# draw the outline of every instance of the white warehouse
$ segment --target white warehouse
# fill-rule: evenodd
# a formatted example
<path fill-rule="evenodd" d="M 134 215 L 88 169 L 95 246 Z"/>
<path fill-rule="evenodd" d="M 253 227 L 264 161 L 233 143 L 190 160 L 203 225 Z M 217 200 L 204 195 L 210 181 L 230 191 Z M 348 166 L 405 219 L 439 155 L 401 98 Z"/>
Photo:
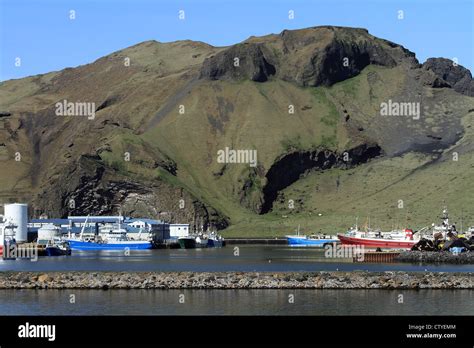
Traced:
<path fill-rule="evenodd" d="M 189 224 L 170 224 L 170 237 L 172 238 L 176 238 L 189 235 Z"/>

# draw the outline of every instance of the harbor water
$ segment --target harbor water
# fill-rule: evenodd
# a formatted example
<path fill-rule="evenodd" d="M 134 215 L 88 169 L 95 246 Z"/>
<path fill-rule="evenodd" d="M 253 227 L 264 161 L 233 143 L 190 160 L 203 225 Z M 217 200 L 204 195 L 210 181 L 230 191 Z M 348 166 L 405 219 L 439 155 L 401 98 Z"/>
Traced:
<path fill-rule="evenodd" d="M 286 290 L 111 290 L 107 291 L 97 290 L 0 290 L 0 312 L 4 315 L 421 315 L 472 315 L 474 311 L 474 290 L 330 290 L 296 290 L 288 289 Z M 75 297 L 75 303 L 69 303 L 72 293 Z M 443 310 L 438 309 L 442 302 Z M 400 304 L 400 295 L 404 297 Z"/>
<path fill-rule="evenodd" d="M 71 256 L 41 257 L 35 262 L 26 259 L 10 260 L 0 260 L 0 271 L 138 271 L 185 271 L 208 272 L 243 271 L 269 272 L 302 271 L 350 271 L 354 270 L 383 271 L 410 271 L 459 272 L 474 272 L 474 265 L 434 264 L 382 263 L 360 263 L 344 262 L 339 259 L 326 258 L 323 250 L 316 248 L 291 247 L 283 245 L 241 245 L 237 246 L 231 245 L 223 248 L 187 249 L 130 250 L 128 254 L 121 251 L 73 251 Z"/>

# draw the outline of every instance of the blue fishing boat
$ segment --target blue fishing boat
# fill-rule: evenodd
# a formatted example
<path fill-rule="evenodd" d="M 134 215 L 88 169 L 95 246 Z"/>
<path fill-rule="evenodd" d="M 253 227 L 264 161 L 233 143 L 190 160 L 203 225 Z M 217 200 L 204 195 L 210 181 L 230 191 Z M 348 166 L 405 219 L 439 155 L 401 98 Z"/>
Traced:
<path fill-rule="evenodd" d="M 72 250 L 135 250 L 152 249 L 152 242 L 147 240 L 132 240 L 127 235 L 127 230 L 121 227 L 120 219 L 118 224 L 118 228 L 112 228 L 92 238 L 84 236 L 84 231 L 87 220 L 87 218 L 85 223 L 78 238 L 70 237 L 65 240 L 69 243 L 69 245 Z"/>
<path fill-rule="evenodd" d="M 68 243 L 62 239 L 62 233 L 61 228 L 53 224 L 47 224 L 38 229 L 38 235 L 37 242 L 39 249 L 39 256 L 56 256 L 71 255 L 71 249 Z"/>
<path fill-rule="evenodd" d="M 224 238 L 221 236 L 216 233 L 218 232 L 213 232 L 209 234 L 207 241 L 207 247 L 223 247 L 225 244 Z"/>
<path fill-rule="evenodd" d="M 148 241 L 136 241 L 128 240 L 99 242 L 68 239 L 69 244 L 71 249 L 76 250 L 127 250 L 125 249 L 135 250 L 152 249 L 152 243 Z"/>
<path fill-rule="evenodd" d="M 71 255 L 71 249 L 68 242 L 59 242 L 57 243 L 51 244 L 46 246 L 44 252 L 46 256 L 58 256 Z"/>
<path fill-rule="evenodd" d="M 326 245 L 340 242 L 339 238 L 329 235 L 322 234 L 312 235 L 308 236 L 299 234 L 299 225 L 297 235 L 286 235 L 288 245 L 293 246 L 304 246 L 323 247 Z"/>
<path fill-rule="evenodd" d="M 308 237 L 307 236 L 290 235 L 286 236 L 289 246 L 310 246 L 323 247 L 328 244 L 338 243 L 340 242 L 338 238 L 327 236 L 312 235 Z"/>

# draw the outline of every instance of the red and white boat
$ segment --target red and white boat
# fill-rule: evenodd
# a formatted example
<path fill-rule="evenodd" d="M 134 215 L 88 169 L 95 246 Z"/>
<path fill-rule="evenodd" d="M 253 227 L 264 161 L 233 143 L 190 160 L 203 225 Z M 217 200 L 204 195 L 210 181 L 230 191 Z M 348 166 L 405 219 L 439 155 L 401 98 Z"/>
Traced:
<path fill-rule="evenodd" d="M 419 241 L 419 236 L 414 237 L 413 231 L 411 229 L 407 229 L 398 231 L 385 232 L 369 231 L 360 231 L 356 229 L 351 229 L 345 234 L 338 234 L 338 237 L 342 245 L 362 245 L 367 248 L 381 248 L 404 249 L 409 249 Z"/>

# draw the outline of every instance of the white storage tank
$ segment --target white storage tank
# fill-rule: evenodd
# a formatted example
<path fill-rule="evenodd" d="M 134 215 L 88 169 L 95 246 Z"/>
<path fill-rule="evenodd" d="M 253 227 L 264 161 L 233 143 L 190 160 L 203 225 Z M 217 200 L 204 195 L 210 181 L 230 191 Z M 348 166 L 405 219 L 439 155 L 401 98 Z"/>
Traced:
<path fill-rule="evenodd" d="M 38 229 L 38 238 L 37 236 L 38 241 L 43 240 L 52 240 L 56 237 L 61 237 L 61 228 L 56 226 L 52 224 L 47 224 Z"/>
<path fill-rule="evenodd" d="M 15 238 L 17 242 L 27 242 L 27 236 L 28 230 L 27 226 L 28 220 L 28 205 L 23 203 L 14 203 L 12 204 L 5 204 L 4 211 L 4 216 L 5 222 L 11 223 L 17 226 L 16 231 Z"/>

